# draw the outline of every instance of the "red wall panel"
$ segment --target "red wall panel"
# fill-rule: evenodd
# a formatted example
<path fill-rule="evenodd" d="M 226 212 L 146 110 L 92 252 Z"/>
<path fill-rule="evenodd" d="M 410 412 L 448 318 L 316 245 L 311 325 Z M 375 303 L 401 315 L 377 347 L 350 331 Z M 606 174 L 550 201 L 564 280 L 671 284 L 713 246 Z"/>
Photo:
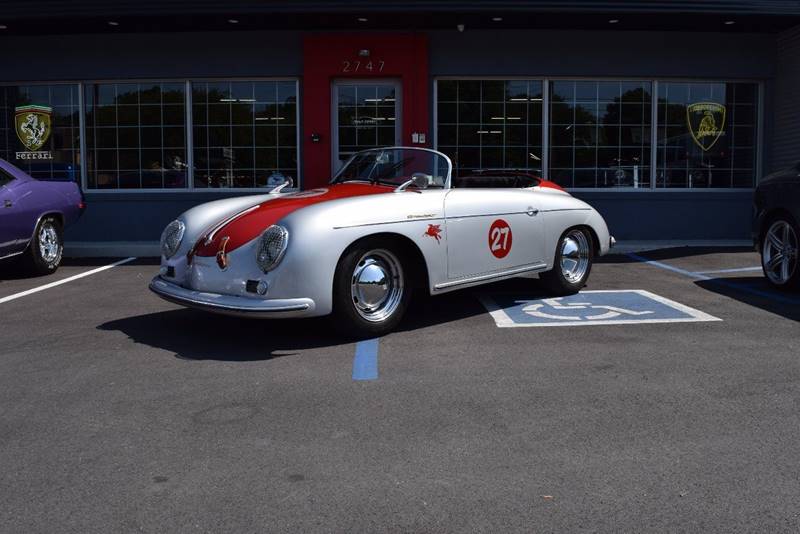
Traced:
<path fill-rule="evenodd" d="M 315 34 L 304 38 L 303 55 L 302 112 L 303 116 L 302 165 L 304 173 L 304 188 L 320 187 L 331 179 L 332 121 L 332 81 L 339 79 L 400 79 L 402 95 L 401 110 L 402 144 L 408 146 L 430 146 L 431 134 L 428 130 L 429 120 L 430 83 L 428 73 L 428 45 L 427 36 L 420 34 Z M 426 133 L 426 143 L 412 145 L 412 132 Z M 360 50 L 369 50 L 369 57 L 358 56 Z M 313 134 L 320 134 L 320 141 L 314 143 L 311 139 Z M 366 67 L 371 60 L 371 71 Z"/>

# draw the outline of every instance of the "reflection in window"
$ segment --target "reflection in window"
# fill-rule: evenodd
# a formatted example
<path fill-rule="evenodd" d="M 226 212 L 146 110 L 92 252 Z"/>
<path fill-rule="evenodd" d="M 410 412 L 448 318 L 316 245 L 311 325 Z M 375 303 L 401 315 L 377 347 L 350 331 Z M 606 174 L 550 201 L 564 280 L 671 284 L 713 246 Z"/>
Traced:
<path fill-rule="evenodd" d="M 193 82 L 192 87 L 192 106 L 194 159 L 194 188 L 249 188 L 279 185 L 289 179 L 297 186 L 297 87 L 294 81 L 235 82 L 223 81 L 219 82 Z"/>
<path fill-rule="evenodd" d="M 540 173 L 542 166 L 542 82 L 535 80 L 438 80 L 437 85 L 437 148 L 452 158 L 454 175 L 461 175 L 478 169 L 501 168 L 527 169 Z"/>
<path fill-rule="evenodd" d="M 660 82 L 658 100 L 658 130 L 656 187 L 681 188 L 712 188 L 753 187 L 755 172 L 758 86 L 754 83 L 726 83 L 722 82 L 694 83 Z"/>
<path fill-rule="evenodd" d="M 343 163 L 356 152 L 371 148 L 392 146 L 397 144 L 398 131 L 396 117 L 396 87 L 391 84 L 340 84 L 336 86 L 337 96 L 338 132 L 339 149 L 338 160 Z"/>
<path fill-rule="evenodd" d="M 580 81 L 565 80 L 550 82 L 550 178 L 563 186 L 577 188 L 650 187 L 651 110 L 652 102 L 651 83 L 642 81 Z"/>
<path fill-rule="evenodd" d="M 38 179 L 75 181 L 80 180 L 79 93 L 77 84 L 54 84 L 46 85 L 0 86 L 0 158 L 8 161 Z M 17 128 L 17 116 L 20 120 L 21 132 Z"/>
<path fill-rule="evenodd" d="M 123 83 L 89 84 L 86 88 L 87 178 L 89 189 L 141 189 L 186 188 L 187 182 L 185 119 L 185 85 L 179 82 L 144 82 L 140 83 Z"/>

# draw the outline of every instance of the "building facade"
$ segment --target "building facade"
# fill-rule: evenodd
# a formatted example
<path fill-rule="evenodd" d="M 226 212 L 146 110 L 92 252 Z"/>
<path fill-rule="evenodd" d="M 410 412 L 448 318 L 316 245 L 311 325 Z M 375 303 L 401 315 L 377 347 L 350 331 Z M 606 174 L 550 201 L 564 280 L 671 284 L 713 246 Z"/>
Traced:
<path fill-rule="evenodd" d="M 70 3 L 71 10 L 48 15 L 36 10 L 41 2 L 13 3 L 0 22 L 4 67 L 0 73 L 0 155 L 39 178 L 79 180 L 89 207 L 79 223 L 67 231 L 67 245 L 76 250 L 114 243 L 155 244 L 162 228 L 184 210 L 207 200 L 262 191 L 289 178 L 301 189 L 324 185 L 353 151 L 376 146 L 397 145 L 433 147 L 449 155 L 458 174 L 484 168 L 526 169 L 550 178 L 598 208 L 621 240 L 737 240 L 749 237 L 753 187 L 763 175 L 800 159 L 800 99 L 793 87 L 800 74 L 798 44 L 800 9 L 796 2 L 676 2 L 669 9 L 652 2 L 404 2 L 384 11 L 360 2 L 233 3 L 223 9 L 208 2 Z"/>

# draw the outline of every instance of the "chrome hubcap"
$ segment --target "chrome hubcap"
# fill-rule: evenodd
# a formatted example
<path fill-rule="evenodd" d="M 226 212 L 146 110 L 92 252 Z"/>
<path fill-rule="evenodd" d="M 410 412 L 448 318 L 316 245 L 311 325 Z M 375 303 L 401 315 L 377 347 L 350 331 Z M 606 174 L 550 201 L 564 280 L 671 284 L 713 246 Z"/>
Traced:
<path fill-rule="evenodd" d="M 561 244 L 561 267 L 564 277 L 571 283 L 576 283 L 582 280 L 588 270 L 589 264 L 589 256 L 590 252 L 588 239 L 582 231 L 577 230 L 573 230 L 564 237 Z"/>
<path fill-rule="evenodd" d="M 780 285 L 786 284 L 792 277 L 797 266 L 798 246 L 797 236 L 791 225 L 785 221 L 777 221 L 770 226 L 763 243 L 762 262 L 764 271 L 769 280 L 775 284 Z"/>
<path fill-rule="evenodd" d="M 395 312 L 401 302 L 404 290 L 401 264 L 395 255 L 387 250 L 380 249 L 371 251 L 362 256 L 355 268 L 351 280 L 351 296 L 356 310 L 361 317 L 370 322 L 380 322 L 385 320 Z"/>
<path fill-rule="evenodd" d="M 51 223 L 47 222 L 41 226 L 38 237 L 38 244 L 41 257 L 46 263 L 51 264 L 57 260 L 61 252 L 61 247 L 59 241 L 57 232 L 54 226 Z"/>

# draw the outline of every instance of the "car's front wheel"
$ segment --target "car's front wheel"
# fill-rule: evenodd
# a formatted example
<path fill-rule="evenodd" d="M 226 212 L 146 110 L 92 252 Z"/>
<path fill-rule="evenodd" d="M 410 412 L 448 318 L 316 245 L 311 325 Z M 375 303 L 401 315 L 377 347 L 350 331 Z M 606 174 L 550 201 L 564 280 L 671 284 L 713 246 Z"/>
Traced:
<path fill-rule="evenodd" d="M 333 316 L 338 328 L 358 337 L 376 337 L 386 334 L 396 327 L 404 314 L 409 302 L 411 293 L 401 256 L 395 251 L 375 241 L 369 240 L 357 244 L 347 251 L 340 261 L 335 276 L 333 292 Z"/>
<path fill-rule="evenodd" d="M 540 278 L 549 292 L 559 296 L 571 295 L 577 293 L 585 286 L 590 274 L 593 261 L 594 245 L 591 233 L 583 228 L 571 228 L 564 232 L 558 241 L 553 268 L 549 271 L 540 274 Z"/>
<path fill-rule="evenodd" d="M 778 217 L 771 222 L 761 241 L 761 260 L 764 273 L 768 281 L 774 286 L 781 289 L 790 289 L 800 287 L 800 269 L 798 265 L 799 241 L 800 231 L 795 222 L 787 217 Z"/>
<path fill-rule="evenodd" d="M 63 231 L 59 220 L 52 216 L 46 216 L 39 221 L 24 258 L 25 268 L 31 272 L 40 275 L 51 274 L 57 270 L 61 262 L 63 251 Z"/>

